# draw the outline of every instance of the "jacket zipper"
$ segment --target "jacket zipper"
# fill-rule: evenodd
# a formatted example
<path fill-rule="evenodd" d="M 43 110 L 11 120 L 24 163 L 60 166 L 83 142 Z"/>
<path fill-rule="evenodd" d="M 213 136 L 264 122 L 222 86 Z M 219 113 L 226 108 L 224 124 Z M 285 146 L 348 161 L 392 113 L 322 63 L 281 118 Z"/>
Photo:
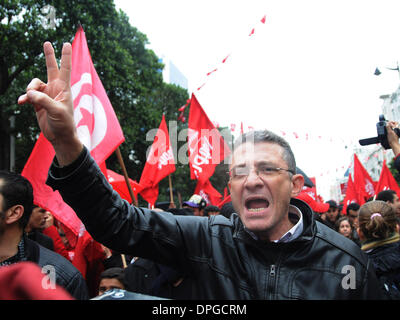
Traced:
<path fill-rule="evenodd" d="M 272 300 L 274 296 L 275 280 L 276 270 L 276 266 L 275 264 L 271 264 L 269 270 L 268 286 L 267 293 L 268 299 Z"/>

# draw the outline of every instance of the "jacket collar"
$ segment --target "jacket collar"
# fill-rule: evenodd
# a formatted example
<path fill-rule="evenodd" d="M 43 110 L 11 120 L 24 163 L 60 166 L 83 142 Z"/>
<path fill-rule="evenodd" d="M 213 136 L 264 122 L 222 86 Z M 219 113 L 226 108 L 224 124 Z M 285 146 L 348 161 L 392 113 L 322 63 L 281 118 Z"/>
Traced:
<path fill-rule="evenodd" d="M 301 234 L 295 239 L 289 243 L 294 243 L 311 240 L 314 236 L 316 232 L 316 224 L 313 216 L 313 212 L 309 206 L 304 202 L 298 199 L 292 198 L 290 204 L 300 210 L 303 220 L 303 229 Z M 258 243 L 266 243 L 259 240 L 254 239 L 245 228 L 239 216 L 235 213 L 234 218 L 236 220 L 234 223 L 235 227 L 233 237 L 253 244 Z M 273 244 L 277 245 L 282 244 L 279 242 Z"/>

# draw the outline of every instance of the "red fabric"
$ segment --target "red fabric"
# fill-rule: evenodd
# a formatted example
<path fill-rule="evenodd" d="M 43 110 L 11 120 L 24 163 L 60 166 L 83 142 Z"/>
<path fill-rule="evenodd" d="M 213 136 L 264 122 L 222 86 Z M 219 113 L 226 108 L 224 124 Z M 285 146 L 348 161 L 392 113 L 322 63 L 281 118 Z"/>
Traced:
<path fill-rule="evenodd" d="M 189 116 L 188 127 L 188 142 L 189 162 L 191 175 L 191 179 L 196 179 L 204 183 L 213 175 L 215 168 L 224 158 L 230 154 L 230 150 L 223 138 L 213 124 L 209 119 L 196 98 L 194 94 L 192 94 Z"/>
<path fill-rule="evenodd" d="M 45 275 L 39 266 L 31 262 L 21 262 L 7 266 L 0 267 L 0 300 L 74 300 L 74 298 L 63 288 L 55 284 L 51 284 L 50 280 L 45 278 Z"/>
<path fill-rule="evenodd" d="M 265 14 L 261 20 L 261 21 L 264 25 L 266 21 L 266 16 Z"/>
<path fill-rule="evenodd" d="M 154 186 L 142 189 L 142 190 L 140 193 L 140 194 L 143 198 L 145 200 L 152 206 L 154 206 L 156 201 L 158 197 L 159 191 L 158 184 Z"/>
<path fill-rule="evenodd" d="M 317 191 L 316 186 L 316 181 L 315 177 L 314 177 L 310 178 L 310 179 L 313 184 L 313 187 L 309 187 L 304 185 L 302 189 L 302 192 L 305 192 L 309 194 L 313 197 L 314 200 L 318 201 Z"/>
<path fill-rule="evenodd" d="M 306 191 L 302 191 L 296 198 L 301 200 L 307 203 L 314 212 L 320 213 L 324 213 L 328 211 L 329 207 L 329 203 L 324 203 L 317 201 L 317 197 L 315 193 L 313 192 L 311 188 L 307 188 L 310 190 Z"/>
<path fill-rule="evenodd" d="M 228 190 L 228 189 L 226 186 L 224 189 L 224 194 L 223 199 L 224 199 L 229 195 Z"/>
<path fill-rule="evenodd" d="M 54 226 L 49 226 L 43 230 L 43 234 L 47 235 L 48 236 L 53 240 L 54 247 L 54 251 L 59 254 L 63 256 L 67 259 L 71 261 L 67 250 L 60 236 L 56 227 Z"/>
<path fill-rule="evenodd" d="M 389 189 L 396 191 L 397 194 L 400 195 L 400 188 L 398 184 L 389 169 L 386 163 L 385 159 L 382 166 L 382 170 L 377 185 L 375 189 L 375 194 L 377 194 L 381 191 Z"/>
<path fill-rule="evenodd" d="M 361 205 L 359 202 L 356 190 L 355 191 L 354 185 L 351 174 L 349 174 L 347 185 L 346 195 L 343 201 L 343 207 L 342 212 L 343 214 L 347 214 L 346 210 L 348 205 L 353 202 L 357 203 Z"/>
<path fill-rule="evenodd" d="M 78 237 L 77 244 L 74 251 L 74 255 L 72 263 L 81 273 L 85 280 L 89 291 L 89 294 L 91 298 L 97 295 L 98 291 L 98 287 L 100 282 L 100 275 L 104 268 L 103 261 L 105 258 L 105 253 L 100 243 L 99 243 L 92 238 L 89 233 L 85 230 L 82 235 Z"/>
<path fill-rule="evenodd" d="M 175 166 L 174 157 L 171 145 L 167 125 L 163 114 L 160 125 L 147 158 L 145 166 L 143 170 L 139 184 L 143 189 L 140 193 L 144 199 L 152 205 L 154 205 L 158 197 L 158 183 L 167 176 L 175 171 Z M 157 192 L 153 191 L 157 187 Z M 150 188 L 151 192 L 148 192 Z"/>
<path fill-rule="evenodd" d="M 125 140 L 120 126 L 108 97 L 93 65 L 83 29 L 79 27 L 72 45 L 71 89 L 74 102 L 74 116 L 79 138 L 89 150 L 91 154 L 97 163 L 103 163 L 117 147 Z M 45 183 L 50 165 L 55 154 L 53 148 L 46 138 L 41 134 L 21 174 L 32 183 L 34 192 L 34 203 L 51 212 L 55 218 L 64 224 L 77 235 L 82 224 L 74 212 L 62 199 L 58 192 L 54 192 Z"/>
<path fill-rule="evenodd" d="M 303 186 L 302 192 L 296 197 L 296 198 L 301 200 L 305 202 L 310 206 L 312 210 L 318 213 L 322 213 L 327 212 L 329 208 L 329 204 L 323 202 L 321 197 L 317 194 L 316 181 L 315 177 L 311 177 L 310 179 L 312 182 L 314 186 L 312 187 Z"/>
<path fill-rule="evenodd" d="M 204 199 L 206 200 L 208 206 L 209 205 L 217 205 L 222 199 L 222 195 L 214 188 L 209 180 L 208 180 L 204 183 L 198 181 L 194 194 L 198 194 L 199 195 Z"/>
<path fill-rule="evenodd" d="M 41 133 L 24 168 L 21 175 L 27 178 L 31 183 L 33 188 L 34 202 L 37 205 L 51 212 L 54 217 L 65 225 L 76 234 L 78 233 L 81 223 L 72 208 L 65 203 L 58 191 L 54 191 L 45 183 L 47 178 L 49 168 L 55 155 L 54 149 L 45 137 Z"/>
<path fill-rule="evenodd" d="M 220 208 L 222 208 L 222 206 L 226 203 L 231 202 L 231 195 L 229 195 L 226 197 L 219 203 L 216 205 Z"/>
<path fill-rule="evenodd" d="M 131 198 L 129 190 L 125 180 L 125 177 L 111 170 L 107 169 L 107 179 L 112 186 L 115 191 L 124 199 L 128 201 L 129 203 L 133 203 L 133 200 Z M 132 191 L 135 197 L 137 198 L 138 193 L 143 189 L 143 187 L 135 181 L 131 179 L 129 179 L 131 186 Z"/>
<path fill-rule="evenodd" d="M 374 184 L 372 179 L 365 168 L 361 163 L 356 154 L 354 154 L 354 189 L 356 193 L 357 197 L 357 203 L 361 205 L 365 203 L 367 199 L 375 194 Z"/>
<path fill-rule="evenodd" d="M 86 279 L 87 274 L 88 270 L 88 263 L 97 260 L 103 260 L 105 257 L 105 253 L 100 243 L 99 243 L 92 238 L 89 233 L 85 230 L 81 236 L 78 239 L 74 252 L 75 252 L 72 264 L 81 272 L 82 276 Z"/>

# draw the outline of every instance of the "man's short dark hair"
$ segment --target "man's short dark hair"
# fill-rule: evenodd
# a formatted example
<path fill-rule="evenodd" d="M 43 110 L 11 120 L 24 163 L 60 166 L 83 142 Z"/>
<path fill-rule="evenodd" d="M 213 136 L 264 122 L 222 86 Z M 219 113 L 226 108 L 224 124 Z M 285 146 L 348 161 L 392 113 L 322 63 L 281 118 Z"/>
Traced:
<path fill-rule="evenodd" d="M 236 212 L 235 211 L 233 207 L 232 202 L 227 202 L 221 207 L 220 214 L 224 216 L 229 219 L 232 213 Z"/>
<path fill-rule="evenodd" d="M 284 151 L 283 154 L 283 158 L 287 165 L 289 170 L 296 173 L 296 164 L 295 157 L 289 144 L 287 141 L 278 135 L 268 130 L 258 130 L 256 131 L 250 131 L 238 137 L 234 145 L 234 149 L 245 143 L 249 142 L 254 144 L 264 142 L 275 143 L 282 147 Z"/>
<path fill-rule="evenodd" d="M 31 215 L 33 207 L 33 189 L 31 183 L 24 177 L 16 173 L 3 170 L 0 170 L 0 193 L 3 198 L 3 206 L 0 210 L 4 212 L 13 206 L 18 205 L 23 206 L 24 210 L 23 215 L 19 221 L 19 225 L 20 225 L 22 229 L 26 227 Z"/>
<path fill-rule="evenodd" d="M 357 203 L 353 202 L 351 203 L 347 206 L 346 211 L 347 215 L 348 215 L 350 210 L 357 211 L 360 209 L 360 205 Z"/>
<path fill-rule="evenodd" d="M 100 280 L 105 278 L 108 279 L 112 279 L 116 278 L 118 280 L 123 284 L 124 284 L 124 269 L 119 267 L 114 267 L 104 270 L 100 275 Z"/>
<path fill-rule="evenodd" d="M 384 190 L 380 192 L 379 192 L 375 200 L 388 201 L 391 203 L 395 202 L 394 201 L 394 195 L 396 195 L 396 192 L 393 190 Z"/>
<path fill-rule="evenodd" d="M 208 216 L 208 213 L 211 212 L 220 212 L 220 211 L 219 207 L 212 205 L 210 205 L 204 208 L 204 216 Z"/>
<path fill-rule="evenodd" d="M 332 200 L 329 200 L 325 202 L 329 204 L 329 208 L 331 208 L 338 209 L 338 205 L 337 205 L 336 201 Z"/>

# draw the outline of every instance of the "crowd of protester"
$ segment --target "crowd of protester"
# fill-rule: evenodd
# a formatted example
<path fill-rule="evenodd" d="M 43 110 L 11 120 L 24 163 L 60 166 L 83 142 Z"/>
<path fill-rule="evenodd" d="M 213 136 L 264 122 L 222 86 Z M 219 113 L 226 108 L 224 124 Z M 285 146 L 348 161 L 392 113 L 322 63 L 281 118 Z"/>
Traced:
<path fill-rule="evenodd" d="M 56 68 L 54 52 L 47 43 L 46 65 L 54 80 L 46 84 L 37 79 L 33 80 L 19 102 L 34 104 L 40 127 L 56 151 L 56 157 L 49 170 L 48 185 L 59 191 L 63 198 L 74 210 L 83 223 L 81 232 L 77 236 L 44 208 L 34 205 L 32 184 L 19 173 L 0 171 L 0 299 L 93 299 L 115 289 L 161 298 L 176 299 L 400 299 L 400 246 L 400 202 L 397 193 L 387 189 L 362 204 L 351 203 L 343 213 L 343 204 L 330 200 L 320 204 L 302 192 L 305 177 L 296 171 L 295 157 L 288 143 L 281 137 L 267 130 L 247 132 L 239 137 L 234 146 L 229 174 L 229 186 L 231 200 L 219 205 L 207 205 L 207 201 L 196 193 L 183 203 L 181 208 L 138 208 L 121 199 L 104 177 L 99 179 L 100 170 L 88 151 L 77 138 L 75 125 L 70 114 L 73 107 L 70 92 L 69 74 L 70 66 L 70 46 L 64 44 L 60 71 L 52 74 Z M 392 129 L 398 123 L 388 122 L 388 140 L 395 155 L 395 166 L 400 169 L 400 144 Z M 349 274 L 342 272 L 351 266 Z"/>

